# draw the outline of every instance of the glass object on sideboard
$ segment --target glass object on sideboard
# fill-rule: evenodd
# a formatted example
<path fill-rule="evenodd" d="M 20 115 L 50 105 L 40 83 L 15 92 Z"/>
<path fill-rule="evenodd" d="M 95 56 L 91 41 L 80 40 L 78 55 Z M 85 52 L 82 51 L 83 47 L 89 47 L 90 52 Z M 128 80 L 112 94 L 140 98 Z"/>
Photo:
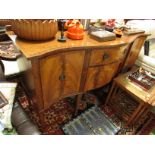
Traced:
<path fill-rule="evenodd" d="M 88 19 L 80 19 L 80 22 L 83 26 L 84 30 L 88 30 L 89 29 L 90 21 L 92 20 Z"/>

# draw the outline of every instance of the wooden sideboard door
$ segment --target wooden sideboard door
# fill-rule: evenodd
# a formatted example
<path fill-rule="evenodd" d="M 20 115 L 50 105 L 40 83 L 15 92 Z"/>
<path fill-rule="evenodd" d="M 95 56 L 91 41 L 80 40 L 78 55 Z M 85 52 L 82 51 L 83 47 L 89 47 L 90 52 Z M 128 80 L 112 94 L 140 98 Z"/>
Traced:
<path fill-rule="evenodd" d="M 72 52 L 70 52 L 64 55 L 64 72 L 65 78 L 63 86 L 63 90 L 62 95 L 64 96 L 68 96 L 70 93 L 70 95 L 74 94 L 73 95 L 78 92 L 79 92 L 81 80 L 82 74 L 83 65 L 84 61 L 85 51 L 79 51 L 81 52 L 77 51 L 78 52 L 74 51 Z"/>
<path fill-rule="evenodd" d="M 96 67 L 92 67 L 88 69 L 87 77 L 84 90 L 87 91 L 93 89 L 98 88 L 109 83 L 115 75 L 117 72 L 120 62 L 116 62 L 114 63 L 102 66 Z"/>
<path fill-rule="evenodd" d="M 40 62 L 40 71 L 42 87 L 43 98 L 44 104 L 44 108 L 50 107 L 48 106 L 51 105 L 53 101 L 56 101 L 62 98 L 63 97 L 78 93 L 80 87 L 81 77 L 82 72 L 83 64 L 84 59 L 85 51 L 72 51 L 64 53 L 63 53 L 52 56 L 49 56 L 41 59 Z"/>

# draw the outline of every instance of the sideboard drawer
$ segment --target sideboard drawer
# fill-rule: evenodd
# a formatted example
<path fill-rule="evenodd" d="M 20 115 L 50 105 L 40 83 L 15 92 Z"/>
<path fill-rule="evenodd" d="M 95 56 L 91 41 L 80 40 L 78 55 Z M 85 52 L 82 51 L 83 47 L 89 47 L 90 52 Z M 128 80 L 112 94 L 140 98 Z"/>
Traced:
<path fill-rule="evenodd" d="M 102 65 L 111 63 L 119 60 L 122 59 L 125 53 L 124 47 L 114 47 L 116 48 L 100 49 L 92 50 L 91 55 L 89 66 Z"/>

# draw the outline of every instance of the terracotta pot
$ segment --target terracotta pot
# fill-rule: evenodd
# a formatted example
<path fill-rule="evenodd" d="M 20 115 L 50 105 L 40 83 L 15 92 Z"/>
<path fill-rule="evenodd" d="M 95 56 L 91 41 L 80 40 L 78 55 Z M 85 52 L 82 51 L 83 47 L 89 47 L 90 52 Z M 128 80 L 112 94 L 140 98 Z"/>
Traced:
<path fill-rule="evenodd" d="M 58 30 L 58 28 L 57 21 L 55 20 L 34 20 L 18 19 L 14 19 L 16 20 L 12 20 L 12 29 L 17 36 L 24 39 L 33 40 L 46 40 L 54 38 Z"/>

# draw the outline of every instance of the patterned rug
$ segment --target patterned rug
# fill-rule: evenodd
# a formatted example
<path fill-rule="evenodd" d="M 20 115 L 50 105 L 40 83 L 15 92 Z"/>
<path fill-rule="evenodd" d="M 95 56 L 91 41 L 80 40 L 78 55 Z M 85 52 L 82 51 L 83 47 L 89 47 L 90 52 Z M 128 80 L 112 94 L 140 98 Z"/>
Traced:
<path fill-rule="evenodd" d="M 48 135 L 46 134 L 54 135 L 58 135 L 63 134 L 62 130 L 61 129 L 61 125 L 64 124 L 69 121 L 72 117 L 72 115 L 74 111 L 73 107 L 70 105 L 64 100 L 60 100 L 60 101 L 53 104 L 52 105 L 49 109 L 44 112 L 46 120 L 45 118 L 45 121 L 46 125 L 43 129 L 40 122 L 39 117 L 35 110 L 33 108 L 33 102 L 30 100 L 29 99 L 24 90 L 21 86 L 20 83 L 17 88 L 17 99 L 22 106 L 25 111 L 30 117 L 33 122 L 37 125 L 42 133 L 43 134 Z"/>
<path fill-rule="evenodd" d="M 155 116 L 154 114 L 150 112 L 147 116 L 142 117 L 140 121 L 136 124 L 133 126 L 127 128 L 126 126 L 125 128 L 125 124 L 126 124 L 124 120 L 119 118 L 120 117 L 117 117 L 116 111 L 114 111 L 111 107 L 107 106 L 103 106 L 102 109 L 109 117 L 114 123 L 115 125 L 120 127 L 121 129 L 119 133 L 117 134 L 122 135 L 137 135 L 135 134 L 142 135 L 149 135 L 151 131 L 155 128 Z"/>
<path fill-rule="evenodd" d="M 144 135 L 152 134 L 155 135 L 155 114 L 150 113 L 150 118 L 149 116 L 148 120 L 145 121 L 144 126 L 142 126 L 137 134 Z"/>
<path fill-rule="evenodd" d="M 53 104 L 52 104 L 50 108 L 44 112 L 46 125 L 44 128 L 41 126 L 39 118 L 37 114 L 33 108 L 33 102 L 29 99 L 20 83 L 18 85 L 16 94 L 18 100 L 24 109 L 30 117 L 34 123 L 36 123 L 42 133 L 42 134 L 49 135 L 60 135 L 65 133 L 62 130 L 62 126 L 67 123 L 73 119 L 75 99 L 74 97 L 66 98 L 57 102 Z M 100 106 L 100 107 L 109 117 L 116 125 L 121 127 L 121 131 L 117 134 L 123 135 L 142 134 L 148 135 L 155 127 L 155 118 L 154 114 L 150 112 L 147 116 L 141 119 L 136 125 L 129 128 L 125 128 L 125 118 L 118 115 L 118 110 L 114 110 L 119 109 L 117 103 L 115 108 L 114 107 L 115 104 L 110 107 L 111 106 Z M 94 104 L 99 104 L 97 99 L 95 95 L 91 94 L 85 94 L 83 98 L 83 102 L 81 104 L 79 112 L 79 115 Z M 124 116 L 128 116 L 133 110 L 136 106 L 137 105 L 132 103 L 134 102 L 128 102 L 125 107 L 123 104 L 123 106 L 125 110 L 121 111 Z M 131 103 L 131 105 L 128 104 Z"/>
<path fill-rule="evenodd" d="M 108 105 L 106 106 L 102 106 L 102 110 L 110 117 L 117 126 L 121 126 L 119 127 L 123 129 L 118 133 L 122 135 L 135 134 L 146 134 L 144 135 L 150 134 L 150 133 L 155 127 L 155 114 L 151 112 L 150 112 L 145 116 L 141 117 L 141 119 L 133 126 L 126 128 L 125 125 L 127 121 L 131 115 L 135 110 L 137 108 L 138 104 L 134 99 L 130 97 L 131 96 L 124 91 L 120 90 L 119 90 L 116 95 L 116 97 L 110 100 Z"/>

